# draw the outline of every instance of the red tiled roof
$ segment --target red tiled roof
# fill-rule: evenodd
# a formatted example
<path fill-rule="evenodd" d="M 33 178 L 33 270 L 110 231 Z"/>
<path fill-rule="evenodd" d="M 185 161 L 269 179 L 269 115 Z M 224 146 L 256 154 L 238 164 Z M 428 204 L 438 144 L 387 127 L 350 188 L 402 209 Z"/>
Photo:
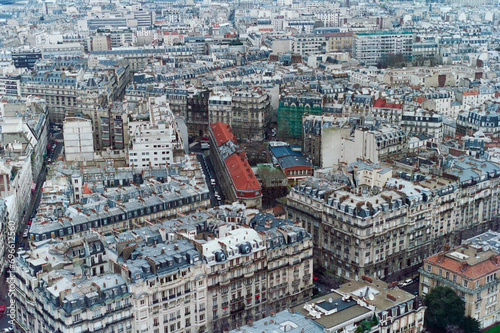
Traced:
<path fill-rule="evenodd" d="M 234 141 L 232 142 L 237 143 L 234 135 L 231 130 L 230 126 L 226 124 L 221 122 L 217 122 L 210 125 L 213 134 L 217 142 L 217 145 L 220 146 L 229 140 Z"/>
<path fill-rule="evenodd" d="M 237 154 L 233 154 L 226 158 L 225 161 L 226 167 L 230 174 L 237 191 L 238 190 L 245 191 L 260 190 L 261 187 L 253 171 L 252 171 L 248 162 L 245 158 Z"/>
<path fill-rule="evenodd" d="M 495 98 L 498 97 L 500 97 L 500 91 L 496 91 L 495 94 Z"/>
<path fill-rule="evenodd" d="M 420 97 L 417 97 L 415 101 L 420 104 L 423 103 L 424 99 L 425 100 L 423 96 L 418 96 Z"/>
<path fill-rule="evenodd" d="M 385 99 L 379 98 L 374 102 L 373 107 L 383 107 L 385 105 L 386 101 Z"/>
<path fill-rule="evenodd" d="M 386 103 L 386 100 L 381 98 L 379 98 L 374 102 L 373 107 L 378 108 L 386 108 L 397 109 L 401 109 L 401 104 L 393 103 Z"/>
<path fill-rule="evenodd" d="M 477 95 L 479 94 L 478 91 L 474 90 L 470 91 L 465 91 L 464 90 L 463 95 Z"/>
<path fill-rule="evenodd" d="M 480 262 L 474 265 L 469 266 L 462 272 L 462 265 L 461 261 L 445 256 L 443 260 L 440 263 L 438 260 L 439 253 L 426 259 L 426 260 L 437 266 L 443 267 L 445 269 L 455 272 L 471 279 L 476 279 L 482 276 L 487 274 L 492 273 L 500 269 L 500 265 L 496 264 L 490 259 Z M 496 255 L 498 263 L 500 263 L 500 255 Z"/>

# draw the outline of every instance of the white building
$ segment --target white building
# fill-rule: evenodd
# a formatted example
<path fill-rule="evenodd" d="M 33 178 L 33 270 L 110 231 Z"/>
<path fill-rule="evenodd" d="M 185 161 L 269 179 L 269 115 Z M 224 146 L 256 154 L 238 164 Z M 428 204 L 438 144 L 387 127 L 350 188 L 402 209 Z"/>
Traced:
<path fill-rule="evenodd" d="M 129 165 L 141 169 L 171 164 L 174 160 L 174 151 L 182 147 L 182 140 L 174 117 L 166 100 L 166 96 L 160 97 L 150 97 L 148 104 L 149 115 L 150 117 L 149 121 L 137 122 L 131 122 L 129 125 L 129 133 L 131 137 L 129 151 Z"/>
<path fill-rule="evenodd" d="M 354 58 L 368 66 L 371 65 L 376 65 L 382 60 L 385 55 L 392 54 L 400 54 L 408 58 L 412 56 L 412 48 L 413 36 L 411 32 L 395 32 L 377 31 L 379 32 L 360 33 L 356 34 L 354 45 Z"/>
<path fill-rule="evenodd" d="M 407 137 L 405 133 L 396 127 L 387 125 L 375 130 L 357 129 L 352 137 L 349 129 L 334 127 L 323 129 L 321 148 L 323 152 L 321 163 L 322 167 L 329 167 L 343 163 L 349 164 L 355 162 L 359 159 L 369 160 L 374 163 L 378 163 L 381 157 L 400 152 L 406 147 Z"/>
<path fill-rule="evenodd" d="M 75 117 L 66 117 L 63 126 L 63 130 L 65 153 L 65 157 L 67 161 L 92 161 L 94 157 L 94 149 L 92 128 L 92 124 L 90 119 Z"/>
<path fill-rule="evenodd" d="M 443 138 L 443 118 L 440 113 L 428 112 L 419 109 L 412 111 L 407 111 L 403 112 L 402 119 L 400 123 L 401 128 L 408 133 L 420 134 L 418 133 L 426 134 L 433 137 L 433 141 L 437 143 L 441 142 Z"/>
<path fill-rule="evenodd" d="M 232 110 L 232 99 L 231 95 L 226 93 L 221 92 L 219 93 L 215 93 L 209 97 L 208 105 L 209 125 L 217 122 L 221 122 L 226 124 L 232 127 L 232 117 L 233 119 Z"/>

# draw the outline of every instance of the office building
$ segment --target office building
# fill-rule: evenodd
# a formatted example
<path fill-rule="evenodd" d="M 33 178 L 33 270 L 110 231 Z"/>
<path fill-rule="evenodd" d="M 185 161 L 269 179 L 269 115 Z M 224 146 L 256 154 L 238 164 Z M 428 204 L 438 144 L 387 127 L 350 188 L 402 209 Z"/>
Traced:
<path fill-rule="evenodd" d="M 401 55 L 402 57 L 410 60 L 413 53 L 413 34 L 410 32 L 397 32 L 378 31 L 374 32 L 369 32 L 357 33 L 354 39 L 354 53 L 353 57 L 355 58 L 366 66 L 374 66 L 380 63 L 386 57 L 391 54 L 394 55 Z"/>

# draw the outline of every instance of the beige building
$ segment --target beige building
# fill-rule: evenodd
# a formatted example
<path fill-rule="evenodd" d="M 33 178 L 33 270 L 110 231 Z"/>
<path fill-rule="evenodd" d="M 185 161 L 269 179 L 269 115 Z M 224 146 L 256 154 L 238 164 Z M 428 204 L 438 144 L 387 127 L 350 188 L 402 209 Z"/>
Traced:
<path fill-rule="evenodd" d="M 253 89 L 233 92 L 232 99 L 232 107 L 233 111 L 232 128 L 233 133 L 240 139 L 247 140 L 263 140 L 270 123 L 271 103 L 270 94 L 258 87 L 254 87 Z"/>
<path fill-rule="evenodd" d="M 353 45 L 354 39 L 354 33 L 350 32 L 344 32 L 342 33 L 327 33 L 323 35 L 326 41 L 326 52 L 352 52 Z"/>
<path fill-rule="evenodd" d="M 111 38 L 108 34 L 108 36 L 93 36 L 92 39 L 92 51 L 100 51 L 111 50 Z"/>
<path fill-rule="evenodd" d="M 197 248 L 203 255 L 207 262 L 208 300 L 208 316 L 214 332 L 235 328 L 246 324 L 248 319 L 257 320 L 268 316 L 273 312 L 278 312 L 290 306 L 294 306 L 310 299 L 312 290 L 312 242 L 310 236 L 303 228 L 283 225 L 276 229 L 274 218 L 263 215 L 262 219 L 257 218 L 255 229 L 236 227 L 231 224 L 219 226 L 219 238 L 204 240 L 196 240 Z"/>
<path fill-rule="evenodd" d="M 479 320 L 482 329 L 500 321 L 500 309 L 498 303 L 499 296 L 500 255 L 495 251 L 479 244 L 467 244 L 452 249 L 446 245 L 443 251 L 424 260 L 424 264 L 420 271 L 420 280 L 419 291 L 421 295 L 427 294 L 435 286 L 446 286 L 452 288 L 465 303 L 466 310 L 465 315 Z"/>

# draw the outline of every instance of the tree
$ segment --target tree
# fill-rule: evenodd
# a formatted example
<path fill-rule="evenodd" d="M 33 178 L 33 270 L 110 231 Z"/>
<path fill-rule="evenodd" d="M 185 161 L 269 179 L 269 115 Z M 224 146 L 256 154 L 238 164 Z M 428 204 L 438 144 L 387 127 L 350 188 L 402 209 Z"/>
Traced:
<path fill-rule="evenodd" d="M 480 331 L 480 324 L 478 320 L 469 316 L 466 316 L 462 321 L 460 325 L 460 326 L 464 333 L 479 333 Z"/>
<path fill-rule="evenodd" d="M 461 323 L 465 314 L 465 305 L 461 298 L 449 287 L 437 286 L 430 291 L 424 298 L 424 303 L 427 307 L 425 314 L 425 323 L 427 328 L 434 332 L 446 332 L 447 325 L 448 326 L 456 325 Z"/>
<path fill-rule="evenodd" d="M 355 331 L 355 333 L 363 333 L 369 330 L 370 330 L 371 326 L 371 322 L 367 320 L 363 320 L 358 326 Z"/>

